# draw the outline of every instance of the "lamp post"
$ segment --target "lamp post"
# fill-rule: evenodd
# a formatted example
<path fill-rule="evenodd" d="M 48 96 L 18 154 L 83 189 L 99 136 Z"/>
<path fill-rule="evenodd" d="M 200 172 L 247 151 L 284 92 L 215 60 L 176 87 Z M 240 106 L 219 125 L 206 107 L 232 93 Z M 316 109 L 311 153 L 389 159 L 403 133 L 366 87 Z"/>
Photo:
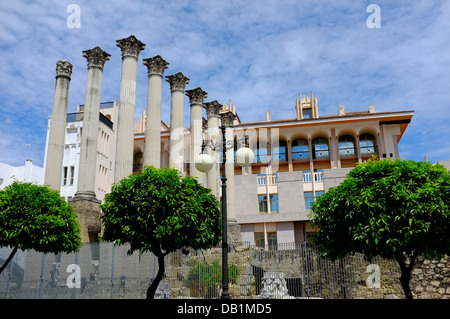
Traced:
<path fill-rule="evenodd" d="M 222 201 L 221 205 L 222 217 L 222 299 L 229 299 L 228 284 L 228 256 L 227 211 L 227 200 L 226 155 L 226 151 L 234 147 L 233 141 L 227 141 L 225 132 L 227 125 L 231 127 L 235 116 L 232 112 L 226 112 L 221 114 L 222 149 L 222 161 L 221 165 L 222 169 L 222 174 L 221 178 L 222 186 Z M 214 150 L 220 149 L 220 143 L 215 144 L 211 143 L 207 145 L 203 145 L 202 152 L 195 160 L 195 167 L 201 172 L 207 172 L 212 168 L 214 159 L 209 154 L 203 154 L 203 150 L 205 146 L 208 146 Z M 236 153 L 236 161 L 239 166 L 248 166 L 252 164 L 254 157 L 253 151 L 245 146 L 239 149 Z"/>

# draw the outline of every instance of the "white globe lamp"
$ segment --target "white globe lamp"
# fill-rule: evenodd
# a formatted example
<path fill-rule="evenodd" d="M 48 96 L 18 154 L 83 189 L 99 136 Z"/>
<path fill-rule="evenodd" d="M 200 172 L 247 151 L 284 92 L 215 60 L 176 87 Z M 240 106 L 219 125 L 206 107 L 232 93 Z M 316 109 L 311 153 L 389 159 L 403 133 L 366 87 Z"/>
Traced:
<path fill-rule="evenodd" d="M 253 163 L 254 159 L 254 154 L 252 150 L 250 148 L 246 147 L 242 147 L 238 149 L 235 154 L 236 163 L 241 166 L 244 167 L 250 166 Z"/>
<path fill-rule="evenodd" d="M 212 168 L 214 161 L 214 160 L 210 155 L 206 154 L 200 154 L 195 160 L 195 166 L 197 170 L 203 173 L 207 172 Z"/>

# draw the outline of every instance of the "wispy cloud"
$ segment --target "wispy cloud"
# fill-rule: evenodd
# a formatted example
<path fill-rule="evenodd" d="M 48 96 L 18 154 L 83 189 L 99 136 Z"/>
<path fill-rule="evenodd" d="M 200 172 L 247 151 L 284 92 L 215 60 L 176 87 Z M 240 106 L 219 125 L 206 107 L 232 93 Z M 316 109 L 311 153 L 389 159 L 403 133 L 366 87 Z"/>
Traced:
<path fill-rule="evenodd" d="M 400 144 L 400 153 L 418 161 L 426 155 L 433 161 L 450 159 L 450 148 L 447 141 L 450 113 L 450 18 L 450 1 L 309 1 L 254 0 L 250 1 L 128 1 L 124 0 L 104 1 L 45 0 L 38 1 L 18 0 L 14 1 L 0 0 L 0 161 L 20 165 L 28 154 L 39 164 L 43 165 L 47 120 L 51 110 L 55 77 L 55 64 L 58 59 L 67 59 L 74 65 L 70 91 L 69 110 L 74 111 L 77 104 L 85 103 L 86 62 L 80 51 L 99 46 L 112 55 L 104 67 L 102 101 L 119 99 L 121 63 L 120 51 L 114 41 L 133 34 L 147 45 L 138 63 L 137 101 L 136 114 L 140 113 L 146 106 L 148 79 L 142 59 L 159 54 L 171 64 L 164 75 L 181 72 L 191 79 L 188 88 L 201 87 L 208 92 L 208 100 L 218 99 L 224 103 L 231 99 L 243 121 L 263 120 L 265 110 L 271 110 L 273 118 L 294 118 L 294 103 L 298 94 L 312 91 L 319 98 L 320 114 L 337 114 L 337 105 L 343 103 L 349 111 L 365 110 L 368 104 L 374 104 L 377 111 L 414 109 L 416 113 Z M 381 7 L 381 29 L 368 29 L 366 8 L 372 2 Z M 68 16 L 67 5 L 77 3 L 81 11 L 81 28 L 67 28 L 66 21 Z M 170 91 L 167 83 L 163 83 L 163 120 L 169 121 Z M 189 112 L 186 99 L 185 118 L 188 124 Z"/>

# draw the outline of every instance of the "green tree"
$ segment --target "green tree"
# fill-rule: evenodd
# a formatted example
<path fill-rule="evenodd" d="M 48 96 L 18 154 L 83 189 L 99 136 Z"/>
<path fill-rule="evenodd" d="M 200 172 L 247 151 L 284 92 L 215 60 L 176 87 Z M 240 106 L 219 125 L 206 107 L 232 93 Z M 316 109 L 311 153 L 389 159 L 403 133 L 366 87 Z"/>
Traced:
<path fill-rule="evenodd" d="M 180 172 L 175 169 L 157 169 L 151 166 L 146 166 L 141 174 L 132 175 L 113 185 L 111 193 L 107 194 L 102 208 L 104 213 L 101 217 L 104 225 L 104 232 L 102 240 L 114 241 L 118 244 L 130 243 L 128 254 L 132 254 L 136 249 L 143 253 L 149 251 L 157 256 L 159 269 L 155 279 L 147 290 L 147 299 L 153 299 L 158 285 L 164 274 L 164 257 L 175 250 L 190 247 L 197 249 L 206 249 L 218 244 L 221 238 L 221 214 L 218 201 L 209 189 L 205 188 L 194 178 L 181 176 Z"/>
<path fill-rule="evenodd" d="M 333 259 L 340 258 L 350 253 L 361 252 L 368 258 L 376 255 L 398 262 L 401 270 L 400 280 L 407 299 L 413 298 L 409 285 L 412 270 L 418 256 L 429 258 L 441 258 L 450 252 L 450 174 L 445 167 L 429 163 L 398 159 L 394 160 L 383 160 L 371 159 L 366 163 L 359 165 L 349 172 L 343 183 L 330 189 L 314 203 L 310 215 L 311 223 L 319 228 L 314 239 L 322 254 Z"/>
<path fill-rule="evenodd" d="M 12 252 L 0 269 L 0 274 L 13 257 L 18 249 L 25 250 L 33 250 L 44 253 L 53 253 L 64 252 L 69 253 L 77 251 L 81 245 L 80 230 L 76 215 L 73 211 L 72 207 L 62 199 L 57 191 L 51 189 L 47 186 L 42 186 L 27 182 L 14 181 L 13 183 L 0 191 L 0 247 L 4 247 L 9 246 L 13 248 Z"/>

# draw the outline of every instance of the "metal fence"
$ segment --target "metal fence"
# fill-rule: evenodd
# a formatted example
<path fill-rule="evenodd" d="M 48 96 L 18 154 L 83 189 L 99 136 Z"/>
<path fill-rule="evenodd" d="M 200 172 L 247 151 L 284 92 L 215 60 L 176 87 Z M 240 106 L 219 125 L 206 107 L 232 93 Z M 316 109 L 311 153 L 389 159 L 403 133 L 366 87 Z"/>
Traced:
<path fill-rule="evenodd" d="M 297 244 L 279 244 L 275 247 L 265 248 L 241 244 L 230 245 L 228 258 L 229 290 L 231 298 L 384 298 L 392 293 L 402 298 L 403 294 L 399 281 L 400 272 L 396 263 L 377 258 L 370 261 L 365 261 L 362 255 L 349 256 L 333 262 L 320 257 L 313 245 L 303 243 Z M 156 275 L 158 268 L 157 258 L 151 253 L 127 255 L 128 246 L 118 246 L 111 243 L 90 243 L 82 247 L 77 254 L 44 254 L 31 251 L 19 251 L 0 277 L 0 298 L 144 298 L 149 284 Z M 157 298 L 218 298 L 221 294 L 222 271 L 221 260 L 221 247 L 207 250 L 180 250 L 166 256 L 165 265 L 166 269 L 164 278 L 157 290 Z M 8 257 L 10 249 L 2 248 L 0 252 L 0 263 Z"/>

